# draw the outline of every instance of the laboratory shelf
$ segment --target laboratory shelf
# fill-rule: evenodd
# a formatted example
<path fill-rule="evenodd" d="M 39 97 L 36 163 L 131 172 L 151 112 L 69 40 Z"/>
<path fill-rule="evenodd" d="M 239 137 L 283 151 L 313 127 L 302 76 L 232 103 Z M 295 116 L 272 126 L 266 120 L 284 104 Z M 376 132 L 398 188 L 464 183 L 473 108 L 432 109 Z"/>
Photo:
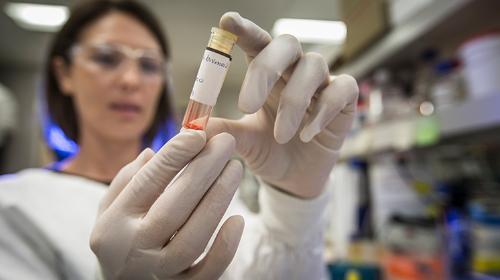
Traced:
<path fill-rule="evenodd" d="M 500 91 L 499 93 L 468 101 L 439 110 L 432 117 L 408 117 L 380 123 L 354 131 L 347 137 L 341 151 L 341 158 L 343 160 L 355 157 L 364 157 L 374 154 L 387 151 L 403 151 L 411 149 L 415 147 L 426 145 L 431 146 L 438 143 L 440 140 L 466 136 L 481 131 L 500 128 Z"/>
<path fill-rule="evenodd" d="M 381 38 L 354 59 L 335 69 L 331 69 L 334 74 L 347 73 L 358 79 L 370 74 L 375 68 L 399 64 L 412 59 L 416 59 L 422 51 L 429 47 L 438 47 L 442 49 L 454 51 L 462 42 L 480 30 L 486 30 L 499 26 L 500 20 L 497 13 L 500 8 L 500 1 L 494 0 L 435 0 L 403 23 L 390 29 L 386 35 Z"/>
<path fill-rule="evenodd" d="M 466 134 L 485 129 L 492 128 L 500 125 L 500 92 L 496 93 L 496 94 L 460 104 L 437 112 L 437 116 L 439 123 L 440 133 L 442 137 L 453 137 L 453 136 Z"/>

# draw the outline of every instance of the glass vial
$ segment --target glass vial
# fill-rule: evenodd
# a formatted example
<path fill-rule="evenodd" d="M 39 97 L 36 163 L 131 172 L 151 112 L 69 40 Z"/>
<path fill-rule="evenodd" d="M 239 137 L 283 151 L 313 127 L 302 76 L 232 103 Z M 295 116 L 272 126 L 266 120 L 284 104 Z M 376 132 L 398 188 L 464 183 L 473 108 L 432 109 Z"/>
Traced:
<path fill-rule="evenodd" d="M 231 52 L 238 37 L 230 32 L 214 27 L 211 30 L 211 35 L 200 65 L 191 94 L 189 102 L 184 117 L 182 124 L 183 127 L 198 130 L 205 130 L 210 115 L 215 105 L 228 69 L 231 61 Z"/>

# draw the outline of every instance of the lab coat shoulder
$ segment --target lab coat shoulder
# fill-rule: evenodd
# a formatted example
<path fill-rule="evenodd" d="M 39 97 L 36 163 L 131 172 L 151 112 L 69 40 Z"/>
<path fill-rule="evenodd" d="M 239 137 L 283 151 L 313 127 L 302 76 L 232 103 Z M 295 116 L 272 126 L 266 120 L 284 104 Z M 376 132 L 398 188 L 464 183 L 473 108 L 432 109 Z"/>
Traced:
<path fill-rule="evenodd" d="M 28 169 L 16 174 L 0 176 L 0 267 L 9 268 L 0 270 L 0 279 L 59 279 L 63 278 L 80 279 L 93 279 L 96 267 L 96 261 L 88 245 L 88 240 L 95 217 L 99 201 L 105 190 L 105 185 L 79 177 L 57 173 L 42 169 Z"/>

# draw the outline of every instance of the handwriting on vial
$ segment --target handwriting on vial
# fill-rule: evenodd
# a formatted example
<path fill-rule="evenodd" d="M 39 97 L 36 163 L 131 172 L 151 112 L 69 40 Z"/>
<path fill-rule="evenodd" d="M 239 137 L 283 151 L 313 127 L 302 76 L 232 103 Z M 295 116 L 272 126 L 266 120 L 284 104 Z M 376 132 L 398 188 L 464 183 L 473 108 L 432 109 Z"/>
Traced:
<path fill-rule="evenodd" d="M 207 54 L 207 56 L 205 58 L 206 61 L 215 65 L 219 66 L 223 68 L 228 68 L 228 64 L 226 63 L 221 62 L 216 59 L 211 57 Z"/>

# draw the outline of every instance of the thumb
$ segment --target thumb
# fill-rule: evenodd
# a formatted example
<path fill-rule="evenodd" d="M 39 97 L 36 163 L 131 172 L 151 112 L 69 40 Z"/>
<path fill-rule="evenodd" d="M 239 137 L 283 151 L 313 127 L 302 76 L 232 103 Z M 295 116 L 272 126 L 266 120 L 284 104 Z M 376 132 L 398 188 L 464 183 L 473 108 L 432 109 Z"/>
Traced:
<path fill-rule="evenodd" d="M 247 124 L 245 126 L 245 120 L 247 116 L 246 116 L 239 120 L 231 120 L 222 118 L 212 117 L 209 120 L 206 129 L 207 140 L 214 136 L 223 132 L 229 133 L 235 138 L 236 142 L 236 149 L 237 153 L 243 156 L 246 154 L 247 150 L 251 149 L 252 145 L 252 131 Z"/>
<path fill-rule="evenodd" d="M 240 134 L 244 132 L 237 120 L 231 120 L 222 118 L 214 117 L 210 117 L 205 131 L 208 139 L 209 139 L 216 135 L 221 133 L 226 132 L 230 134 L 237 139 L 240 138 Z"/>

